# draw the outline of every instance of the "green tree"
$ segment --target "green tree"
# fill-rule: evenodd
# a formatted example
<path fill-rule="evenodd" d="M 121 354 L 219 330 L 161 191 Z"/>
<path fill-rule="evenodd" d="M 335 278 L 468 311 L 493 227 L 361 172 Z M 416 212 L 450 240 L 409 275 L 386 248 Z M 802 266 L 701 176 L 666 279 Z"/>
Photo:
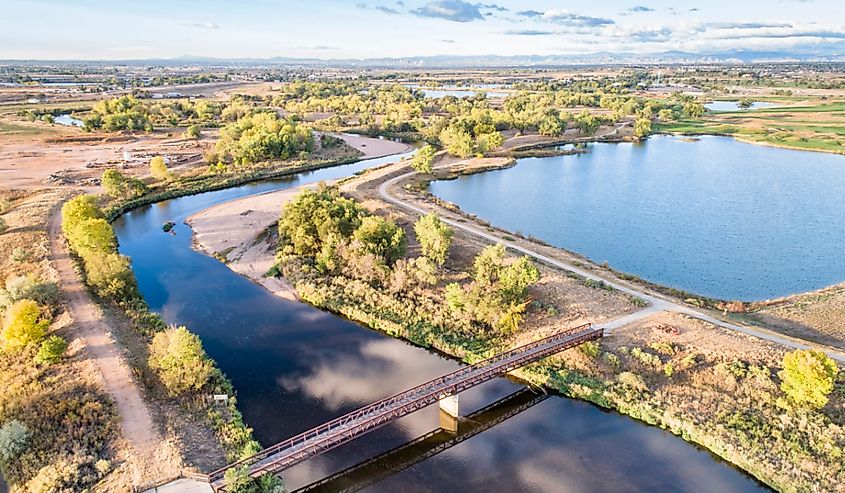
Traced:
<path fill-rule="evenodd" d="M 746 109 L 751 108 L 754 104 L 754 100 L 753 100 L 749 98 L 744 98 L 740 99 L 737 105 L 739 109 Z"/>
<path fill-rule="evenodd" d="M 157 180 L 167 180 L 171 177 L 165 161 L 162 156 L 156 156 L 151 159 L 150 164 L 150 171 L 152 176 Z"/>
<path fill-rule="evenodd" d="M 683 109 L 685 115 L 690 118 L 697 118 L 701 117 L 705 113 L 705 109 L 704 105 L 698 102 L 690 101 L 684 104 Z"/>
<path fill-rule="evenodd" d="M 4 423 L 0 430 L 0 462 L 8 464 L 26 450 L 29 444 L 30 433 L 26 425 L 20 421 L 14 419 Z"/>
<path fill-rule="evenodd" d="M 473 144 L 472 137 L 469 132 L 457 126 L 449 126 L 440 133 L 439 138 L 448 153 L 454 156 L 464 158 L 471 156 L 473 153 Z"/>
<path fill-rule="evenodd" d="M 520 304 L 524 301 L 528 287 L 540 280 L 540 273 L 526 255 L 500 269 L 498 275 L 499 291 L 506 303 L 513 303 Z"/>
<path fill-rule="evenodd" d="M 201 136 L 201 129 L 198 125 L 194 124 L 187 127 L 186 132 L 186 137 L 190 139 L 199 139 Z"/>
<path fill-rule="evenodd" d="M 342 197 L 337 188 L 321 185 L 317 190 L 304 190 L 285 206 L 279 222 L 280 244 L 283 253 L 315 257 L 323 250 L 325 243 L 332 247 L 338 240 L 349 238 L 361 223 L 363 212 L 355 201 Z"/>
<path fill-rule="evenodd" d="M 101 181 L 103 187 L 108 195 L 114 198 L 136 198 L 146 193 L 147 189 L 146 185 L 139 179 L 129 176 L 124 175 L 117 170 L 113 169 L 104 171 Z"/>
<path fill-rule="evenodd" d="M 355 231 L 353 236 L 360 244 L 364 250 L 383 259 L 387 264 L 392 264 L 397 260 L 404 256 L 406 247 L 406 236 L 404 230 L 393 221 L 377 216 L 367 216 L 362 219 L 360 226 Z"/>
<path fill-rule="evenodd" d="M 79 254 L 84 257 L 90 254 L 103 254 L 113 252 L 117 249 L 117 240 L 112 227 L 105 219 L 96 218 L 83 221 L 72 231 L 69 240 L 75 251 Z"/>
<path fill-rule="evenodd" d="M 190 332 L 184 327 L 172 327 L 155 335 L 150 346 L 149 364 L 156 372 L 170 394 L 175 396 L 199 390 L 207 383 L 213 372 L 213 365 L 203 350 L 201 342 L 198 336 Z"/>
<path fill-rule="evenodd" d="M 496 131 L 480 134 L 476 138 L 476 151 L 482 154 L 501 147 L 504 142 L 502 134 Z"/>
<path fill-rule="evenodd" d="M 838 368 L 835 362 L 821 351 L 815 350 L 794 350 L 785 355 L 782 362 L 783 368 L 778 374 L 781 379 L 781 389 L 789 398 L 795 404 L 802 407 L 821 408 L 827 404 L 829 395 L 833 390 Z"/>
<path fill-rule="evenodd" d="M 565 122 L 562 122 L 560 118 L 556 115 L 547 115 L 540 123 L 538 130 L 541 135 L 553 137 L 559 136 L 565 131 L 566 127 Z"/>
<path fill-rule="evenodd" d="M 109 253 L 105 254 L 95 254 L 84 257 L 84 265 L 87 281 L 100 297 L 120 301 L 132 299 L 137 292 L 137 287 L 134 275 L 131 270 L 129 258 L 116 253 Z"/>
<path fill-rule="evenodd" d="M 31 343 L 36 343 L 42 340 L 51 320 L 43 314 L 39 305 L 33 300 L 24 299 L 14 303 L 7 309 L 2 332 L 2 340 L 6 346 L 13 348 L 23 347 Z"/>
<path fill-rule="evenodd" d="M 417 238 L 420 244 L 423 255 L 442 268 L 448 257 L 454 231 L 446 225 L 436 214 L 432 212 L 424 216 L 417 221 L 414 227 Z"/>
<path fill-rule="evenodd" d="M 416 152 L 411 161 L 411 167 L 419 173 L 431 173 L 433 170 L 432 166 L 436 151 L 434 147 L 430 145 L 425 145 Z"/>
<path fill-rule="evenodd" d="M 62 229 L 65 236 L 69 238 L 77 226 L 82 222 L 91 219 L 103 219 L 104 215 L 99 207 L 95 196 L 86 194 L 75 197 L 64 204 L 62 208 Z"/>
<path fill-rule="evenodd" d="M 647 118 L 637 118 L 634 124 L 634 136 L 641 138 L 647 136 L 651 133 L 652 127 L 651 120 Z"/>
<path fill-rule="evenodd" d="M 35 358 L 35 362 L 40 365 L 49 365 L 54 364 L 60 361 L 67 347 L 67 342 L 61 337 L 53 335 L 43 341 Z"/>

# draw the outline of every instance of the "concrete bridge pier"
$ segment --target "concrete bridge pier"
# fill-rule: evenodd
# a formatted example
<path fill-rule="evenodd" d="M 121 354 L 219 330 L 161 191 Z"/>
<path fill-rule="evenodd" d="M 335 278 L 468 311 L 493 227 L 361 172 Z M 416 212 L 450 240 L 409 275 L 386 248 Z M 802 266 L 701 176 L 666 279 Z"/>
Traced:
<path fill-rule="evenodd" d="M 459 398 L 457 394 L 449 396 L 443 397 L 439 399 L 440 414 L 440 428 L 451 433 L 458 433 L 459 404 Z"/>

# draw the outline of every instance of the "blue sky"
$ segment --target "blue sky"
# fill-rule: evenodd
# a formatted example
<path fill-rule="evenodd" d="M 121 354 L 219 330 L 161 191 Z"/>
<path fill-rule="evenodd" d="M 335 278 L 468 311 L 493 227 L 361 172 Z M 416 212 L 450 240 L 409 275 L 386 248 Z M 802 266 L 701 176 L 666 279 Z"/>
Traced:
<path fill-rule="evenodd" d="M 207 0 L 203 1 L 155 0 L 128 2 L 97 0 L 2 0 L 0 7 L 0 59 L 138 59 L 189 55 L 228 58 L 261 58 L 279 56 L 328 58 L 359 58 L 439 55 L 540 55 L 615 52 L 653 53 L 674 50 L 698 53 L 729 52 L 735 50 L 827 55 L 845 53 L 845 20 L 841 0 L 696 0 L 688 2 L 649 0 L 586 2 L 543 0 L 483 0 L 483 4 L 458 0 L 299 0 Z"/>

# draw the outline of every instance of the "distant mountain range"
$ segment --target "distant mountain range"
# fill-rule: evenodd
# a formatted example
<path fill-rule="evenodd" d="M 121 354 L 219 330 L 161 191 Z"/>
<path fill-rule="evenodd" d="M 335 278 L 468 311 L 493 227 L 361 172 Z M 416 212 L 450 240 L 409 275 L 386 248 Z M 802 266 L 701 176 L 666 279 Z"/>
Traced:
<path fill-rule="evenodd" d="M 95 61 L 76 60 L 44 61 L 40 62 L 65 63 L 81 62 L 172 65 L 196 64 L 209 65 L 279 65 L 411 68 L 462 68 L 485 67 L 546 67 L 584 65 L 630 65 L 649 64 L 654 65 L 677 64 L 741 64 L 752 63 L 845 62 L 845 54 L 832 54 L 828 55 L 775 52 L 739 51 L 706 54 L 672 51 L 650 54 L 624 53 L 599 53 L 568 55 L 535 55 L 513 56 L 487 55 L 448 55 L 390 58 L 346 59 L 328 59 L 281 57 L 265 58 L 237 58 L 229 59 L 186 55 L 176 58 L 160 59 Z M 32 60 L 10 60 L 2 63 L 39 62 Z"/>

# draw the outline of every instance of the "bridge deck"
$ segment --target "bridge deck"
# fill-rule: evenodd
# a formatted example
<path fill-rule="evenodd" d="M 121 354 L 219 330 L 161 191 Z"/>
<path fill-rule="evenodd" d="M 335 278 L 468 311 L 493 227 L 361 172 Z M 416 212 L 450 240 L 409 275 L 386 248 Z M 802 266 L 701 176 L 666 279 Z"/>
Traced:
<path fill-rule="evenodd" d="M 250 457 L 234 463 L 209 474 L 209 480 L 216 490 L 224 488 L 223 478 L 226 471 L 233 468 L 248 466 L 251 477 L 258 477 L 268 473 L 277 473 L 300 462 L 348 442 L 355 438 L 438 401 L 444 397 L 451 396 L 513 370 L 584 342 L 601 338 L 603 329 L 593 329 L 587 324 L 554 335 L 505 352 L 470 366 L 465 367 L 390 397 L 373 403 L 265 449 Z"/>

